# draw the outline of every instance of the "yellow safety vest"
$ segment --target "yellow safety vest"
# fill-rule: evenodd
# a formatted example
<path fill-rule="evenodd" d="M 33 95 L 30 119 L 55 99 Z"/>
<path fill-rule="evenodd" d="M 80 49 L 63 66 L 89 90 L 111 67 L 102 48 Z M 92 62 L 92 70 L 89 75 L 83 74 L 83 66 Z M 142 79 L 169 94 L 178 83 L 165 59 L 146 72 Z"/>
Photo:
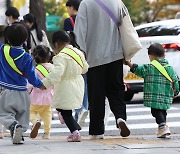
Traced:
<path fill-rule="evenodd" d="M 36 66 L 36 68 L 44 77 L 48 77 L 47 76 L 49 73 L 49 71 L 41 64 L 40 64 Z"/>
<path fill-rule="evenodd" d="M 13 59 L 10 55 L 10 48 L 12 48 L 8 45 L 5 45 L 4 48 L 4 50 L 3 50 L 5 58 L 7 62 L 14 71 L 23 76 L 24 75 L 18 68 L 15 63 L 15 61 L 22 57 L 25 53 L 25 51 L 19 56 L 17 58 Z"/>
<path fill-rule="evenodd" d="M 172 83 L 173 81 L 169 75 L 164 67 L 164 66 L 161 65 L 157 60 L 153 60 L 151 63 L 160 73 Z M 165 66 L 169 66 L 171 65 L 167 65 Z"/>
<path fill-rule="evenodd" d="M 80 56 L 72 49 L 68 48 L 65 48 L 59 52 L 69 55 L 71 57 L 83 68 L 84 65 L 82 60 Z"/>

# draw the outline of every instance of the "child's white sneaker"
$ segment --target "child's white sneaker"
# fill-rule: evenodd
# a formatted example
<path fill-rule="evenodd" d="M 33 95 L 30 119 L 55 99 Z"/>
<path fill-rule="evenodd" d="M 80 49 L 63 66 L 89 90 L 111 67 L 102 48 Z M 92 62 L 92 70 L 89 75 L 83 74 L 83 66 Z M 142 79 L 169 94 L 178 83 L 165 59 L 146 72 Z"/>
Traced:
<path fill-rule="evenodd" d="M 171 133 L 169 129 L 168 125 L 164 125 L 166 126 L 162 129 L 158 129 L 157 136 L 157 138 L 170 138 Z"/>
<path fill-rule="evenodd" d="M 12 139 L 13 144 L 23 144 L 22 139 L 22 126 L 20 125 L 15 121 L 16 122 L 12 122 L 14 123 L 9 127 Z"/>

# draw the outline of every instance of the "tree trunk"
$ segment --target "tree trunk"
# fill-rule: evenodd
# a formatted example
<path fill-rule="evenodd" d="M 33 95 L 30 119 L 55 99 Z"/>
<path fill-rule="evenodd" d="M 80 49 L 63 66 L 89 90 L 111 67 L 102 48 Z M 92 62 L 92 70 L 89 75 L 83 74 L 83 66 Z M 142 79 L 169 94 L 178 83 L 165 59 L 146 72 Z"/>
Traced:
<path fill-rule="evenodd" d="M 6 8 L 10 8 L 8 7 L 12 6 L 11 1 L 12 0 L 6 0 Z"/>
<path fill-rule="evenodd" d="M 32 13 L 36 18 L 36 22 L 38 23 L 39 27 L 46 31 L 46 12 L 44 7 L 43 0 L 30 0 L 30 13 Z"/>

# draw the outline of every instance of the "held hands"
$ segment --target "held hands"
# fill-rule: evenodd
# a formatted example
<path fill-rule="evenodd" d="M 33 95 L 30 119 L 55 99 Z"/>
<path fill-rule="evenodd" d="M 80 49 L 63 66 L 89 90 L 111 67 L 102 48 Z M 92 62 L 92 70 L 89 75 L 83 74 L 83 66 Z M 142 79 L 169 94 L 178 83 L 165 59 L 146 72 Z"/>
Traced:
<path fill-rule="evenodd" d="M 131 69 L 133 65 L 131 62 L 132 61 L 127 61 L 125 59 L 123 63 L 126 65 L 128 65 Z"/>
<path fill-rule="evenodd" d="M 46 88 L 43 84 L 40 88 L 41 90 L 45 90 Z"/>

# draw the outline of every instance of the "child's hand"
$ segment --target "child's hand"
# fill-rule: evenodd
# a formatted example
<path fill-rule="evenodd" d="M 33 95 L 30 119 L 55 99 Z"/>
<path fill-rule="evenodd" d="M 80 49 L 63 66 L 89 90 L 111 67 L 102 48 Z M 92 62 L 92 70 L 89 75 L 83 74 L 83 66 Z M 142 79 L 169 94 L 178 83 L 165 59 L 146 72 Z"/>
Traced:
<path fill-rule="evenodd" d="M 46 88 L 43 84 L 40 88 L 41 90 L 45 90 Z"/>

